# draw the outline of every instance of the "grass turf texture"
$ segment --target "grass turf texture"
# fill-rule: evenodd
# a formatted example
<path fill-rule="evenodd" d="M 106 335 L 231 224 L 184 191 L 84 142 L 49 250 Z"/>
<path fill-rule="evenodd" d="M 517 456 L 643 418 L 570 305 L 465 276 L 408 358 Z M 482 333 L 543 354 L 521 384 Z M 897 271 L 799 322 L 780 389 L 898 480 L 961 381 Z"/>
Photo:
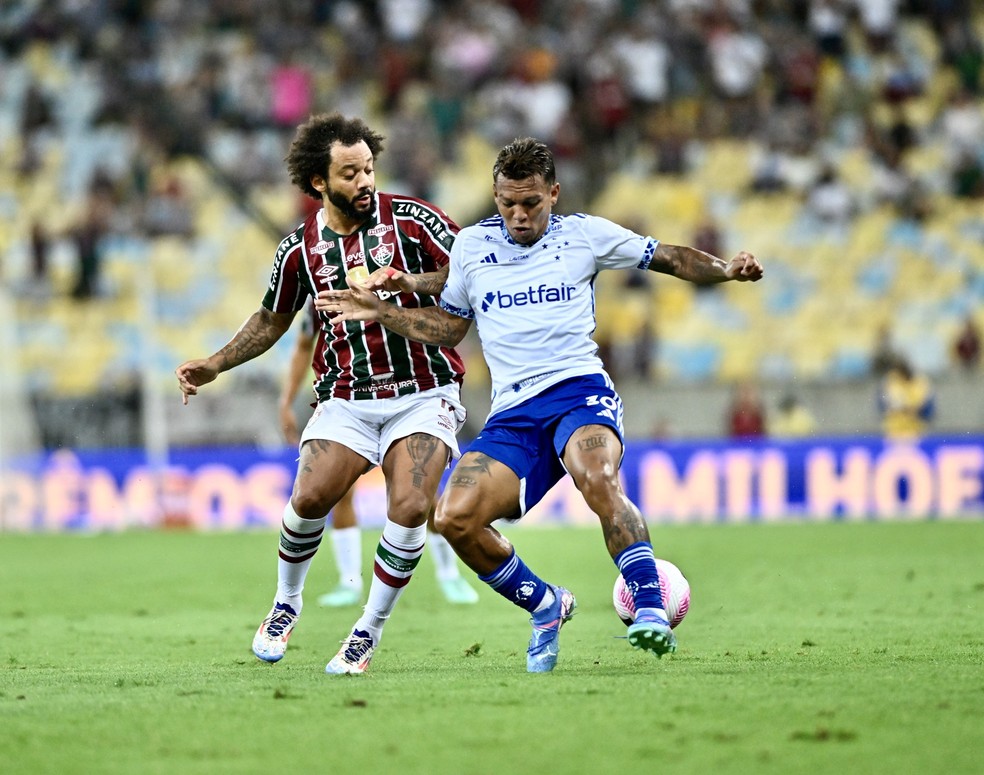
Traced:
<path fill-rule="evenodd" d="M 951 522 L 653 527 L 657 554 L 678 563 L 693 584 L 693 607 L 677 631 L 681 650 L 661 660 L 629 648 L 609 600 L 615 573 L 597 529 L 512 529 L 509 534 L 528 563 L 549 580 L 569 586 L 579 598 L 579 613 L 562 633 L 560 662 L 552 675 L 526 675 L 527 617 L 483 586 L 476 607 L 451 607 L 441 599 L 427 553 L 404 595 L 367 676 L 325 676 L 322 671 L 359 611 L 319 609 L 314 598 L 335 582 L 327 544 L 308 578 L 308 603 L 284 661 L 272 666 L 257 661 L 249 651 L 250 638 L 273 597 L 275 534 L 134 533 L 97 536 L 1 536 L 0 545 L 0 759 L 4 773 L 260 773 L 281 772 L 446 773 L 604 773 L 646 770 L 678 773 L 979 773 L 984 771 L 984 521 Z M 376 535 L 365 536 L 366 569 Z"/>

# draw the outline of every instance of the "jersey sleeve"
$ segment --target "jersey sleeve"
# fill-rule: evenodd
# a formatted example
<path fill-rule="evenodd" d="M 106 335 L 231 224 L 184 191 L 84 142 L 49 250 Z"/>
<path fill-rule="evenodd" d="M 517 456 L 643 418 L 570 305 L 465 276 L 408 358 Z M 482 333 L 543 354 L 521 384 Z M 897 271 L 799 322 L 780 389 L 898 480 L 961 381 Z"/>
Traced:
<path fill-rule="evenodd" d="M 408 233 L 420 246 L 421 251 L 432 259 L 436 267 L 443 267 L 449 263 L 451 249 L 460 228 L 443 210 L 428 202 L 418 199 L 393 199 L 393 215 L 401 221 L 401 228 L 407 229 Z"/>
<path fill-rule="evenodd" d="M 649 269 L 658 241 L 651 237 L 642 236 L 607 219 L 594 216 L 586 216 L 583 227 L 589 242 L 594 248 L 598 267 L 604 269 L 617 269 L 628 268 Z"/>
<path fill-rule="evenodd" d="M 447 312 L 456 316 L 467 319 L 475 319 L 475 314 L 470 304 L 465 281 L 465 270 L 463 259 L 465 253 L 464 246 L 467 241 L 467 231 L 459 235 L 451 248 L 449 274 L 439 300 L 439 306 Z"/>
<path fill-rule="evenodd" d="M 306 286 L 301 282 L 302 240 L 299 232 L 295 232 L 284 239 L 279 245 L 272 269 L 270 283 L 262 301 L 263 306 L 268 310 L 279 313 L 287 313 L 296 312 L 302 308 L 309 293 Z"/>

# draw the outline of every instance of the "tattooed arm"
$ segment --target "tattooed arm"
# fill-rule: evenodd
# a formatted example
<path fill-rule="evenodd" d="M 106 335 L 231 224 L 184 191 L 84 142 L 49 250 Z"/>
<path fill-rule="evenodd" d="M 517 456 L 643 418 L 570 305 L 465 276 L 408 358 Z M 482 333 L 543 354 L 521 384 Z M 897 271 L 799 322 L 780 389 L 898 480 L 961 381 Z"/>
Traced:
<path fill-rule="evenodd" d="M 351 321 L 377 321 L 388 329 L 409 339 L 429 344 L 450 347 L 457 345 L 464 337 L 472 321 L 450 314 L 439 307 L 415 308 L 404 308 L 392 303 L 384 303 L 366 287 L 356 284 L 348 290 L 319 292 L 314 304 L 319 311 L 333 313 L 332 323 Z"/>
<path fill-rule="evenodd" d="M 448 278 L 449 268 L 449 264 L 446 264 L 436 271 L 415 276 L 417 293 L 429 295 L 436 298 L 441 294 Z"/>
<path fill-rule="evenodd" d="M 650 266 L 650 270 L 667 274 L 702 285 L 722 282 L 730 280 L 745 281 L 756 281 L 762 278 L 764 272 L 761 263 L 751 254 L 742 250 L 730 262 L 691 247 L 659 243 Z"/>
<path fill-rule="evenodd" d="M 248 318 L 230 341 L 218 351 L 208 358 L 189 361 L 179 366 L 175 371 L 183 396 L 183 402 L 187 404 L 189 396 L 197 394 L 199 387 L 212 381 L 221 373 L 252 359 L 265 352 L 287 331 L 294 317 L 294 313 L 274 313 L 262 307 Z"/>
<path fill-rule="evenodd" d="M 409 339 L 421 342 L 448 347 L 454 347 L 463 339 L 470 325 L 470 320 L 448 313 L 438 307 L 408 309 L 392 304 L 380 305 L 378 321 L 387 328 Z"/>

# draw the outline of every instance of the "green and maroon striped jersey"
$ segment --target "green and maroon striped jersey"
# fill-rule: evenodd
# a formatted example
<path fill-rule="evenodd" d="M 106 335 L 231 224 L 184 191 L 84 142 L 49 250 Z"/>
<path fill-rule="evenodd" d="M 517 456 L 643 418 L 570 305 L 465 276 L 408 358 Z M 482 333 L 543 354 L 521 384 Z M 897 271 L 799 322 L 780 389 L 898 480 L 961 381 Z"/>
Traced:
<path fill-rule="evenodd" d="M 351 235 L 339 235 L 325 226 L 323 209 L 317 210 L 280 243 L 274 262 L 270 284 L 262 303 L 268 309 L 282 314 L 302 310 L 306 300 L 322 290 L 347 288 L 350 281 L 364 280 L 376 269 L 390 266 L 408 273 L 434 272 L 448 263 L 451 246 L 459 228 L 440 208 L 417 198 L 377 192 L 376 214 Z M 405 395 L 452 383 L 460 383 L 464 373 L 463 362 L 455 349 L 413 342 L 373 321 L 333 324 L 327 315 L 319 312 L 320 330 L 312 364 L 315 372 L 314 386 L 319 402 L 330 398 L 369 399 Z M 383 300 L 405 307 L 433 307 L 437 300 L 429 295 L 398 293 Z"/>

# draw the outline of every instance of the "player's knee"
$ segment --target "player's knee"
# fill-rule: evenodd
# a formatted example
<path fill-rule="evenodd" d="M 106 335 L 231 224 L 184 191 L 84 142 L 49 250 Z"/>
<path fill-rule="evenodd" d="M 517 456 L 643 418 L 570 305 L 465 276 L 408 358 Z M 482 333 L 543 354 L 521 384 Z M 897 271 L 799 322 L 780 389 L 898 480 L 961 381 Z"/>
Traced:
<path fill-rule="evenodd" d="M 295 492 L 291 498 L 291 505 L 295 513 L 303 519 L 318 519 L 325 516 L 331 507 L 322 496 L 316 493 L 304 491 L 306 492 Z"/>
<path fill-rule="evenodd" d="M 587 469 L 578 477 L 577 484 L 584 498 L 589 504 L 610 502 L 617 499 L 621 491 L 620 484 L 616 473 L 604 468 Z"/>
<path fill-rule="evenodd" d="M 404 525 L 418 525 L 425 523 L 433 508 L 433 499 L 429 498 L 424 494 L 417 491 L 413 491 L 400 496 L 391 496 L 388 505 L 388 518 Z"/>
<path fill-rule="evenodd" d="M 462 540 L 468 533 L 471 524 L 465 513 L 446 500 L 442 500 L 439 504 L 434 519 L 435 529 L 453 545 Z"/>

